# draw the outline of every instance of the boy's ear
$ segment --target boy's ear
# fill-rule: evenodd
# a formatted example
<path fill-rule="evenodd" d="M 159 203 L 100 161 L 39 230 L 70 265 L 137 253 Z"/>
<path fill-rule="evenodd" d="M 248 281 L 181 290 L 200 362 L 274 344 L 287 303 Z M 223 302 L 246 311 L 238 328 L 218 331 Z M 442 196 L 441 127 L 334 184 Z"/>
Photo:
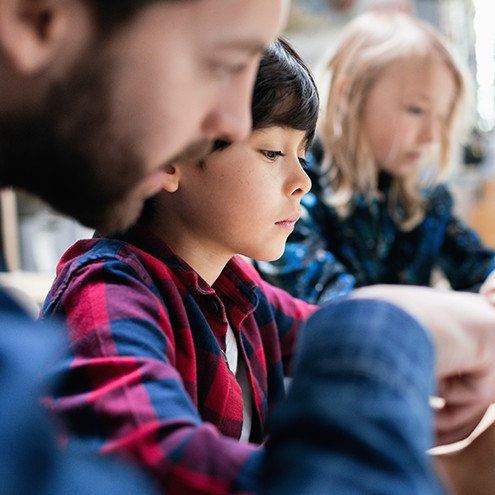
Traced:
<path fill-rule="evenodd" d="M 47 69 L 53 62 L 62 63 L 57 57 L 71 51 L 82 40 L 89 23 L 89 9 L 81 1 L 68 0 L 0 0 L 0 50 L 14 69 L 18 72 L 25 75 L 34 75 Z"/>
<path fill-rule="evenodd" d="M 180 171 L 180 167 L 175 164 L 169 164 L 166 169 L 166 173 L 163 182 L 163 190 L 164 190 L 170 193 L 173 193 L 177 191 L 179 187 L 181 173 Z"/>

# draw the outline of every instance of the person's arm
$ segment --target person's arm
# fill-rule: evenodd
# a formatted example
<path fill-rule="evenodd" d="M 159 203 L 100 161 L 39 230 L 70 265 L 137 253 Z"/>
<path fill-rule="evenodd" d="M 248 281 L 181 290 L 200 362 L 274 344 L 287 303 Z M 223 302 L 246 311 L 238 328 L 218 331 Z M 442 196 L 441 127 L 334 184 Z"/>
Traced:
<path fill-rule="evenodd" d="M 348 294 L 355 286 L 355 278 L 341 262 L 337 260 L 333 253 L 326 248 L 326 243 L 321 231 L 317 211 L 319 207 L 311 202 L 318 201 L 315 195 L 309 194 L 303 199 L 307 207 L 302 206 L 302 218 L 296 223 L 294 232 L 289 237 L 284 253 L 281 258 L 273 262 L 256 262 L 255 265 L 263 278 L 272 284 L 285 290 L 295 297 L 302 299 L 312 304 L 321 304 L 336 297 Z"/>
<path fill-rule="evenodd" d="M 2 415 L 0 426 L 0 448 L 1 494 L 35 493 L 41 495 L 68 493 L 68 488 L 73 493 L 103 495 L 119 495 L 123 493 L 134 495 L 156 494 L 150 482 L 132 466 L 110 458 L 102 459 L 81 446 L 71 445 L 63 451 L 57 443 L 54 426 L 46 410 L 41 407 L 40 398 L 50 384 L 41 382 L 45 371 L 65 347 L 62 329 L 55 326 L 33 321 L 10 295 L 0 289 L 0 309 L 2 328 L 0 335 L 0 408 Z"/>
<path fill-rule="evenodd" d="M 490 404 L 495 401 L 495 310 L 483 295 L 411 286 L 379 285 L 361 288 L 354 291 L 353 296 L 358 297 L 381 299 L 395 304 L 408 312 L 429 330 L 436 347 L 438 395 L 445 399 L 445 407 L 438 411 L 436 416 L 437 444 L 451 443 L 465 438 L 474 430 Z"/>
<path fill-rule="evenodd" d="M 443 209 L 442 214 L 446 216 L 445 236 L 439 254 L 439 266 L 446 276 L 454 290 L 460 290 L 478 292 L 483 283 L 495 268 L 495 251 L 483 245 L 478 234 L 464 223 L 454 214 L 452 197 L 445 187 L 439 186 L 434 192 L 432 200 L 435 208 Z"/>
<path fill-rule="evenodd" d="M 223 436 L 212 424 L 203 422 L 174 365 L 175 360 L 180 358 L 180 350 L 176 349 L 174 334 L 181 330 L 173 327 L 179 323 L 171 320 L 162 299 L 149 280 L 145 283 L 146 274 L 118 260 L 93 262 L 77 270 L 58 303 L 68 328 L 72 354 L 59 364 L 57 372 L 60 384 L 53 400 L 53 407 L 62 418 L 72 434 L 102 453 L 119 453 L 132 459 L 151 473 L 165 491 L 172 493 L 247 493 L 254 489 L 257 478 L 257 457 L 264 454 L 257 446 Z M 196 370 L 191 370 L 191 380 L 195 377 Z"/>

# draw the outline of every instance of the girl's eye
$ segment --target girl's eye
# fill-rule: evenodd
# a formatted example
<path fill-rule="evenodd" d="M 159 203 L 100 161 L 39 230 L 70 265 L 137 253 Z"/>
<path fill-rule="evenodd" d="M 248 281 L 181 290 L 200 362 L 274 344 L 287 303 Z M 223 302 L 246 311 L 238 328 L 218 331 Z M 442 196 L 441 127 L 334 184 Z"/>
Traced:
<path fill-rule="evenodd" d="M 308 167 L 308 163 L 306 159 L 302 157 L 298 157 L 300 165 L 304 168 L 304 169 Z"/>
<path fill-rule="evenodd" d="M 411 106 L 407 106 L 406 109 L 409 113 L 416 115 L 420 115 L 424 113 L 424 109 L 418 106 L 410 105 Z"/>
<path fill-rule="evenodd" d="M 280 151 L 272 150 L 259 150 L 262 155 L 266 158 L 271 161 L 275 161 L 278 157 L 282 157 L 286 155 Z"/>

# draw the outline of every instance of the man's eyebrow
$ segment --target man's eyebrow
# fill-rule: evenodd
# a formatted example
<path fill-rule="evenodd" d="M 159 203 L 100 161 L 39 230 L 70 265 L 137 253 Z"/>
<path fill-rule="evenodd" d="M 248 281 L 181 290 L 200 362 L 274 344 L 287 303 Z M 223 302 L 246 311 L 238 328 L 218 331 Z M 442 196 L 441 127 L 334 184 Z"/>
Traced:
<path fill-rule="evenodd" d="M 259 40 L 232 40 L 230 41 L 224 41 L 218 44 L 218 48 L 222 49 L 244 51 L 248 52 L 253 55 L 257 55 L 262 54 L 265 50 L 267 45 Z"/>
<path fill-rule="evenodd" d="M 431 98 L 429 96 L 422 93 L 417 93 L 411 96 L 430 102 L 431 102 Z"/>

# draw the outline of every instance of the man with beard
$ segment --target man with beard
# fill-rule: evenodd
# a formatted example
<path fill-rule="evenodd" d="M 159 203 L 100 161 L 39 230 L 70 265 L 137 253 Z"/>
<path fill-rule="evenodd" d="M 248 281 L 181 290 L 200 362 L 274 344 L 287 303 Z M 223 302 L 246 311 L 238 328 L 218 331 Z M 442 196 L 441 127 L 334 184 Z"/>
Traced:
<path fill-rule="evenodd" d="M 130 224 L 139 214 L 144 199 L 158 190 L 165 165 L 179 155 L 203 153 L 211 139 L 221 137 L 230 141 L 241 139 L 250 131 L 249 101 L 259 58 L 264 46 L 281 28 L 284 0 L 255 0 L 150 1 L 67 0 L 63 1 L 5 0 L 0 3 L 0 42 L 2 46 L 0 88 L 1 183 L 27 189 L 40 196 L 59 210 L 102 232 L 120 230 Z"/>
<path fill-rule="evenodd" d="M 136 219 L 146 198 L 159 191 L 166 165 L 178 157 L 200 157 L 208 150 L 210 141 L 218 137 L 231 141 L 245 138 L 251 129 L 250 99 L 258 62 L 264 48 L 283 26 L 288 1 L 277 0 L 0 0 L 0 185 L 17 187 L 38 195 L 60 211 L 104 233 L 122 230 Z M 50 429 L 37 404 L 40 392 L 37 377 L 62 348 L 57 330 L 34 324 L 10 295 L 0 289 L 0 367 L 2 419 L 0 437 L 0 493 L 124 493 L 147 493 L 147 484 L 98 459 L 96 463 L 81 453 L 67 452 L 62 456 L 56 451 Z"/>
<path fill-rule="evenodd" d="M 275 0 L 0 0 L 0 184 L 22 188 L 41 196 L 59 210 L 105 233 L 122 230 L 138 216 L 145 199 L 158 191 L 167 165 L 173 160 L 200 157 L 214 137 L 228 142 L 245 138 L 250 130 L 249 103 L 258 61 L 265 45 L 280 30 L 285 1 Z M 308 338 L 295 376 L 292 397 L 276 424 L 267 452 L 266 489 L 273 493 L 319 493 L 322 486 L 329 486 L 339 493 L 359 492 L 355 467 L 374 468 L 386 478 L 390 464 L 381 465 L 370 446 L 380 449 L 379 439 L 366 436 L 372 429 L 403 424 L 392 404 L 380 400 L 386 415 L 369 418 L 380 396 L 361 401 L 366 390 L 409 400 L 415 413 L 417 393 L 425 406 L 432 379 L 433 355 L 431 343 L 420 325 L 393 306 L 353 300 L 340 308 L 339 323 L 331 328 L 340 339 L 330 339 L 329 314 L 321 310 L 307 326 Z M 85 454 L 57 453 L 38 407 L 36 378 L 53 358 L 59 338 L 55 329 L 36 327 L 7 293 L 0 291 L 1 330 L 0 335 L 1 386 L 0 477 L 4 493 L 134 493 L 140 484 L 98 460 L 99 472 Z M 494 377 L 488 364 L 495 353 L 495 339 L 487 329 L 495 327 L 494 313 L 478 301 L 383 291 L 381 296 L 407 308 L 431 329 L 437 347 L 440 379 L 455 378 L 447 392 L 453 397 L 460 385 L 467 383 L 461 415 L 451 415 L 457 422 L 456 436 L 466 432 L 493 397 Z M 363 369 L 355 368 L 354 354 L 362 350 L 369 358 L 364 375 L 371 385 L 381 384 L 380 391 L 363 381 Z M 356 431 L 336 427 L 342 418 L 362 420 Z M 360 441 L 354 455 L 349 455 L 345 433 Z M 388 450 L 387 463 L 394 461 L 400 431 Z M 334 373 L 329 373 L 327 356 L 341 356 Z M 424 430 L 412 446 L 422 449 L 428 422 L 421 421 Z M 398 333 L 391 317 L 408 322 Z M 389 372 L 388 364 L 402 363 L 397 373 Z M 390 389 L 388 378 L 407 387 Z M 417 413 L 423 419 L 429 416 L 426 406 Z M 85 418 L 88 425 L 97 429 L 95 418 Z M 382 493 L 399 493 L 375 484 Z M 155 450 L 146 450 L 147 455 L 160 456 Z M 350 326 L 348 317 L 359 313 Z M 219 486 L 217 492 L 229 490 Z"/>

